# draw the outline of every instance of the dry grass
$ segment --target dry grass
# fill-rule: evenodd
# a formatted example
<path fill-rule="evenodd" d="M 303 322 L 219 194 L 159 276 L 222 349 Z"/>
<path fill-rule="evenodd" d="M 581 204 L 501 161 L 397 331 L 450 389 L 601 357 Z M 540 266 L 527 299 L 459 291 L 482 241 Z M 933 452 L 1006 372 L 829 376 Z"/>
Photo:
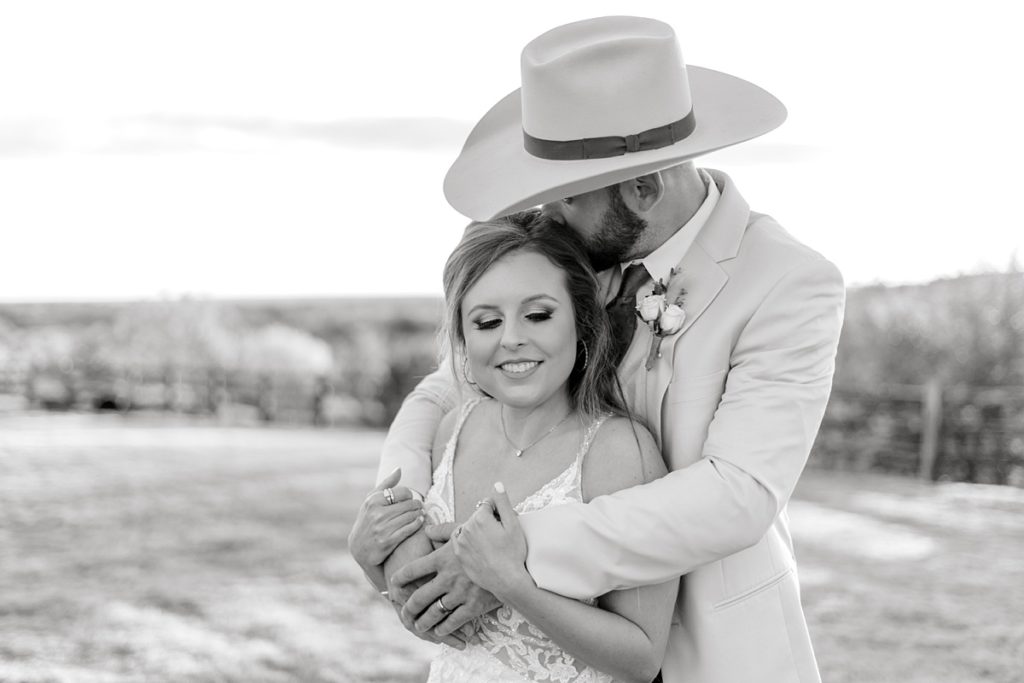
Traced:
<path fill-rule="evenodd" d="M 430 649 L 402 631 L 345 552 L 345 540 L 356 505 L 373 476 L 373 458 L 381 440 L 378 434 L 279 429 L 231 429 L 64 416 L 0 422 L 0 681 L 420 681 Z"/>
<path fill-rule="evenodd" d="M 354 509 L 371 480 L 381 437 L 377 433 L 184 425 L 155 418 L 61 416 L 0 417 L 0 681 L 99 681 L 422 681 L 431 648 L 401 631 L 390 612 L 366 586 L 344 549 Z M 807 609 L 825 681 L 835 683 L 871 681 L 1021 681 L 1024 669 L 1024 491 L 953 485 L 932 487 L 905 480 L 811 472 L 804 479 L 791 509 Z"/>
<path fill-rule="evenodd" d="M 873 681 L 916 683 L 987 681 L 1010 683 L 1024 682 L 1024 489 L 964 484 L 927 485 L 913 480 L 879 476 L 854 476 L 825 472 L 807 472 L 790 509 L 800 563 L 804 600 L 824 680 L 834 683 Z"/>

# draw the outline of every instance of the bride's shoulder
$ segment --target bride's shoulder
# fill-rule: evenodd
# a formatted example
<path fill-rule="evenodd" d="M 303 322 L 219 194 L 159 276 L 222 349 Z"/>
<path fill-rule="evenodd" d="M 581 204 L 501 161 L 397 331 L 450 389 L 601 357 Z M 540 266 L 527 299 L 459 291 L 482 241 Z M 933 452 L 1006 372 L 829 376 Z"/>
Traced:
<path fill-rule="evenodd" d="M 470 415 L 486 411 L 487 406 L 482 406 L 483 410 L 477 409 L 477 404 L 490 402 L 485 399 L 471 399 L 458 405 L 442 416 L 435 433 L 432 450 L 432 467 L 437 467 L 452 436 L 459 425 L 460 420 L 467 422 Z"/>
<path fill-rule="evenodd" d="M 641 424 L 622 416 L 609 416 L 603 422 L 595 434 L 584 462 L 582 475 L 585 500 L 653 480 L 664 475 L 667 471 L 656 443 L 650 432 Z"/>
<path fill-rule="evenodd" d="M 488 397 L 476 396 L 465 400 L 444 415 L 439 429 L 446 429 L 449 435 L 456 429 L 460 430 L 482 420 L 486 421 L 490 412 L 492 412 L 494 401 Z"/>

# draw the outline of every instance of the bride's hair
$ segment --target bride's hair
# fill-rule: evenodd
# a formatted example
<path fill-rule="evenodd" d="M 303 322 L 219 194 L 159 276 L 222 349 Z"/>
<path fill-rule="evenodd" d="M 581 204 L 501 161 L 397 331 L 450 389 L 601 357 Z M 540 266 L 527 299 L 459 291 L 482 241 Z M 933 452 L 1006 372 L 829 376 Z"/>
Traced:
<path fill-rule="evenodd" d="M 496 262 L 513 253 L 533 252 L 544 256 L 564 274 L 566 287 L 573 304 L 577 337 L 576 361 L 568 379 L 568 393 L 573 407 L 584 415 L 592 417 L 605 412 L 626 414 L 621 389 L 618 385 L 608 317 L 600 297 L 599 284 L 582 241 L 572 230 L 553 221 L 534 209 L 490 221 L 471 223 L 445 265 L 443 278 L 446 307 L 445 324 L 441 335 L 443 355 L 449 356 L 456 378 L 462 374 L 465 355 L 465 341 L 461 312 L 465 295 Z"/>

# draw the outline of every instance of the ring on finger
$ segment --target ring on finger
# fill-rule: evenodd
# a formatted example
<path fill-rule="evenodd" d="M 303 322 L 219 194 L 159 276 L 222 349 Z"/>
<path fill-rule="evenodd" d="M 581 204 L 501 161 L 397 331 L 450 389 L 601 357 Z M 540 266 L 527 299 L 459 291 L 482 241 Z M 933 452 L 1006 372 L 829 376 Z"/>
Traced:
<path fill-rule="evenodd" d="M 443 602 L 443 597 L 439 597 L 436 603 L 442 613 L 446 615 L 450 614 L 453 610 L 448 608 Z"/>
<path fill-rule="evenodd" d="M 395 498 L 393 489 L 389 487 L 383 490 L 384 497 L 387 505 L 391 505 L 395 503 Z"/>
<path fill-rule="evenodd" d="M 456 527 L 452 535 L 452 538 L 458 538 L 461 534 L 463 531 L 463 525 L 458 525 L 460 526 Z"/>
<path fill-rule="evenodd" d="M 496 509 L 493 503 L 490 499 L 485 498 L 480 500 L 476 503 L 475 508 L 477 509 L 485 505 L 489 506 L 493 514 Z"/>

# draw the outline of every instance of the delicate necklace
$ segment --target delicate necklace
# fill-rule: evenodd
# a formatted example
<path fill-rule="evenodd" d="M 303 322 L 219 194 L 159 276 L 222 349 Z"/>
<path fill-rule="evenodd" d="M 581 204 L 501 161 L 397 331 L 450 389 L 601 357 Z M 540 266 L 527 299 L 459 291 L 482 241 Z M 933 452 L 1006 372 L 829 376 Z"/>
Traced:
<path fill-rule="evenodd" d="M 557 423 L 539 437 L 524 447 L 520 448 L 516 446 L 508 436 L 503 415 L 503 405 L 499 410 L 499 414 L 502 430 L 504 437 L 508 443 L 513 449 L 517 458 L 522 456 L 525 451 L 534 446 L 552 433 L 567 420 L 572 414 L 572 410 Z"/>

